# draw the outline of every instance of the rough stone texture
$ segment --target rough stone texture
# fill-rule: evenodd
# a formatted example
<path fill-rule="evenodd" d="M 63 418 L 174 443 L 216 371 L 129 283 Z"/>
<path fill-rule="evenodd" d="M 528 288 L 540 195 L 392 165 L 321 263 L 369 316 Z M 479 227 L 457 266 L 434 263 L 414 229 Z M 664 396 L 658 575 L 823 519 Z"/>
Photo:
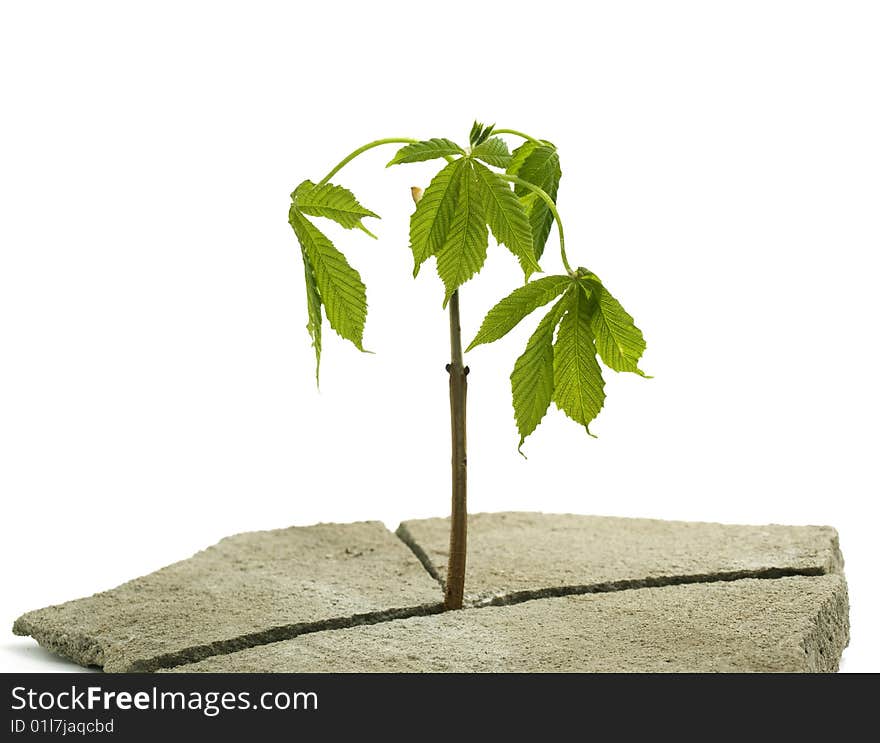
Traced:
<path fill-rule="evenodd" d="M 379 523 L 329 524 L 235 535 L 192 557 L 104 593 L 25 614 L 14 623 L 15 633 L 30 635 L 47 648 L 84 665 L 98 665 L 109 671 L 352 671 L 834 671 L 848 639 L 848 603 L 836 531 L 830 527 L 748 526 L 532 513 L 475 514 L 470 517 L 466 610 L 439 614 L 447 551 L 448 519 L 403 522 L 396 538 Z"/>
<path fill-rule="evenodd" d="M 835 672 L 848 638 L 848 605 L 845 580 L 839 574 L 680 585 L 534 600 L 514 605 L 484 607 L 305 635 L 171 669 L 176 672 L 751 672 Z"/>
<path fill-rule="evenodd" d="M 838 546 L 837 532 L 828 526 L 743 526 L 708 523 L 535 513 L 496 513 L 470 515 L 465 605 L 503 604 L 536 597 L 754 577 L 771 578 L 792 575 L 818 575 L 842 571 L 843 561 Z M 396 533 L 410 545 L 432 575 L 443 581 L 448 555 L 449 519 L 436 518 L 403 522 Z"/>
<path fill-rule="evenodd" d="M 102 666 L 106 672 L 149 671 L 307 632 L 439 610 L 442 597 L 438 584 L 427 574 L 408 548 L 379 522 L 321 525 L 233 535 L 192 557 L 97 595 L 23 614 L 14 624 L 14 633 L 31 636 L 48 649 L 84 665 Z"/>

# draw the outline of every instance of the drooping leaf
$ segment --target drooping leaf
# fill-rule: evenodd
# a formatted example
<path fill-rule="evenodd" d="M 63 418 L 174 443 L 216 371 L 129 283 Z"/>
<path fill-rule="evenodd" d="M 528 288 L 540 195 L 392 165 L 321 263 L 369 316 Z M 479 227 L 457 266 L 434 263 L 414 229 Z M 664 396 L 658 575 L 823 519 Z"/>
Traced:
<path fill-rule="evenodd" d="M 486 315 L 477 334 L 466 350 L 469 351 L 480 344 L 493 342 L 504 336 L 524 318 L 539 307 L 546 304 L 554 299 L 573 283 L 571 277 L 565 275 L 543 277 L 517 288 L 509 295 L 497 303 Z"/>
<path fill-rule="evenodd" d="M 506 246 L 518 259 L 527 279 L 533 273 L 541 270 L 534 257 L 531 230 L 528 219 L 522 204 L 506 181 L 497 174 L 478 162 L 473 162 L 474 171 L 480 187 L 481 199 L 485 205 L 488 224 L 496 240 Z"/>
<path fill-rule="evenodd" d="M 400 149 L 386 166 L 387 167 L 398 164 L 412 163 L 446 157 L 465 154 L 460 146 L 448 139 L 442 138 L 434 138 L 406 145 Z"/>
<path fill-rule="evenodd" d="M 434 177 L 418 203 L 410 221 L 410 245 L 414 258 L 414 277 L 418 274 L 421 264 L 436 253 L 444 244 L 451 225 L 461 178 L 461 171 L 466 161 L 466 158 L 459 158 L 446 166 Z"/>
<path fill-rule="evenodd" d="M 646 376 L 638 366 L 638 361 L 647 346 L 640 328 L 635 325 L 632 317 L 596 278 L 587 285 L 597 299 L 591 319 L 591 329 L 594 335 L 598 352 L 605 365 L 618 372 L 632 372 L 642 376 Z"/>
<path fill-rule="evenodd" d="M 346 229 L 358 228 L 373 236 L 365 227 L 361 221 L 365 217 L 381 218 L 379 216 L 359 203 L 351 191 L 340 186 L 329 183 L 317 186 L 308 180 L 301 183 L 294 191 L 291 196 L 298 210 L 303 214 L 328 218 L 336 222 Z"/>
<path fill-rule="evenodd" d="M 535 149 L 541 146 L 541 143 L 531 140 L 527 140 L 513 151 L 511 161 L 508 166 L 507 173 L 511 175 L 518 175 L 522 165 L 529 156 L 533 153 Z"/>
<path fill-rule="evenodd" d="M 558 152 L 550 145 L 528 141 L 515 151 L 507 172 L 540 188 L 547 193 L 555 203 L 561 176 L 561 170 Z M 516 184 L 515 191 L 526 207 L 532 233 L 535 257 L 539 259 L 543 253 L 553 221 L 553 215 L 545 202 L 524 186 Z"/>
<path fill-rule="evenodd" d="M 316 284 L 330 325 L 339 335 L 353 343 L 359 350 L 363 350 L 362 341 L 367 309 L 365 288 L 358 272 L 349 265 L 343 254 L 336 249 L 330 240 L 295 208 L 290 210 L 290 222 L 312 268 Z"/>
<path fill-rule="evenodd" d="M 486 257 L 488 241 L 488 233 L 484 208 L 480 200 L 480 191 L 471 165 L 468 161 L 462 167 L 459 178 L 460 182 L 453 220 L 444 243 L 437 253 L 437 271 L 446 288 L 444 307 L 455 291 L 481 269 Z"/>
<path fill-rule="evenodd" d="M 322 318 L 321 309 L 322 303 L 313 270 L 305 250 L 301 244 L 301 251 L 304 267 L 308 316 L 307 329 L 312 340 L 312 345 L 315 350 L 316 360 L 315 370 L 316 382 L 319 382 L 320 361 L 322 346 Z"/>
<path fill-rule="evenodd" d="M 528 341 L 524 352 L 518 358 L 510 375 L 514 413 L 520 437 L 519 446 L 520 454 L 524 441 L 536 428 L 545 415 L 553 396 L 554 386 L 554 361 L 553 338 L 555 330 L 566 304 L 566 297 L 562 298 L 551 309 L 540 322 Z"/>
<path fill-rule="evenodd" d="M 566 311 L 559 325 L 559 329 L 554 348 L 554 397 L 557 407 L 578 423 L 584 426 L 589 434 L 589 424 L 600 412 L 605 400 L 604 383 L 596 356 L 596 350 L 591 328 L 592 300 L 582 291 L 571 291 L 565 297 Z"/>
<path fill-rule="evenodd" d="M 531 145 L 526 156 L 514 164 L 512 159 L 511 165 L 516 167 L 515 175 L 528 182 L 539 187 L 552 196 L 551 191 L 557 189 L 561 173 L 558 152 L 554 147 L 544 144 L 535 144 L 528 141 L 527 145 Z M 519 195 L 524 195 L 529 192 L 527 188 L 517 184 L 515 192 Z"/>
<path fill-rule="evenodd" d="M 476 121 L 474 121 L 469 137 L 469 141 L 472 148 L 476 147 L 487 139 L 491 134 L 494 129 L 494 124 L 488 125 L 484 125 Z"/>
<path fill-rule="evenodd" d="M 472 156 L 479 159 L 488 164 L 497 167 L 506 168 L 509 164 L 511 160 L 511 155 L 505 142 L 500 137 L 491 137 L 472 149 Z"/>

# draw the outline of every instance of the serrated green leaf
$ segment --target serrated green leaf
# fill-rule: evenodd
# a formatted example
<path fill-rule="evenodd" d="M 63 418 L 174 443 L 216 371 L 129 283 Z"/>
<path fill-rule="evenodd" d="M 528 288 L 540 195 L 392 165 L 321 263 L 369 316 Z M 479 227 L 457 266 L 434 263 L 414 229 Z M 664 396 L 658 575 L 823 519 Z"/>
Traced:
<path fill-rule="evenodd" d="M 545 415 L 553 396 L 554 386 L 554 360 L 553 339 L 555 330 L 566 304 L 566 297 L 562 298 L 551 309 L 540 322 L 528 341 L 524 353 L 518 357 L 510 376 L 515 420 L 520 434 L 519 449 L 521 454 L 521 448 L 526 438 L 534 431 Z"/>
<path fill-rule="evenodd" d="M 497 174 L 478 162 L 472 162 L 480 188 L 481 198 L 485 205 L 488 224 L 496 240 L 506 246 L 518 259 L 527 279 L 533 273 L 541 270 L 534 257 L 531 230 L 528 219 L 522 204 L 506 181 Z"/>
<path fill-rule="evenodd" d="M 315 350 L 316 359 L 315 370 L 316 382 L 319 382 L 320 362 L 322 346 L 322 318 L 321 309 L 322 303 L 313 270 L 305 250 L 301 244 L 301 251 L 304 267 L 308 316 L 307 329 L 312 340 L 312 345 Z"/>
<path fill-rule="evenodd" d="M 387 167 L 398 164 L 412 163 L 457 155 L 465 155 L 464 151 L 460 146 L 448 139 L 442 138 L 433 138 L 431 139 L 406 145 L 400 149 L 386 166 Z"/>
<path fill-rule="evenodd" d="M 517 176 L 522 165 L 529 156 L 533 153 L 535 149 L 541 146 L 541 143 L 531 140 L 527 140 L 513 151 L 511 161 L 506 169 L 508 174 Z"/>
<path fill-rule="evenodd" d="M 561 169 L 558 154 L 554 146 L 532 142 L 527 142 L 515 151 L 507 172 L 520 178 L 544 190 L 556 202 L 561 175 Z M 553 221 L 553 215 L 545 202 L 524 186 L 517 184 L 514 190 L 524 203 L 532 232 L 534 254 L 538 260 L 543 253 Z"/>
<path fill-rule="evenodd" d="M 484 208 L 481 202 L 479 187 L 470 163 L 465 163 L 460 172 L 460 182 L 453 220 L 444 243 L 437 253 L 437 271 L 446 288 L 444 307 L 456 290 L 482 268 L 486 258 L 488 242 L 488 233 Z"/>
<path fill-rule="evenodd" d="M 460 173 L 467 159 L 461 158 L 447 165 L 434 177 L 418 203 L 410 221 L 410 245 L 414 259 L 414 277 L 418 274 L 421 264 L 436 253 L 445 243 L 453 218 L 460 182 Z"/>
<path fill-rule="evenodd" d="M 598 352 L 605 365 L 618 372 L 632 372 L 642 376 L 646 376 L 638 367 L 638 361 L 647 346 L 640 328 L 635 325 L 632 317 L 599 281 L 594 281 L 589 283 L 593 294 L 597 299 L 591 320 L 591 330 L 594 335 Z"/>
<path fill-rule="evenodd" d="M 292 208 L 290 212 L 290 223 L 312 267 L 316 284 L 330 325 L 339 335 L 350 341 L 360 350 L 364 350 L 362 342 L 367 309 L 365 288 L 357 271 L 350 266 L 342 253 L 335 248 L 330 240 L 296 209 Z"/>
<path fill-rule="evenodd" d="M 598 362 L 591 327 L 592 301 L 583 291 L 573 291 L 566 295 L 566 311 L 559 325 L 559 329 L 554 348 L 554 397 L 557 407 L 578 423 L 584 426 L 589 434 L 589 424 L 598 414 L 603 406 L 605 397 L 604 382 Z"/>
<path fill-rule="evenodd" d="M 526 157 L 516 165 L 516 174 L 519 178 L 539 187 L 553 197 L 551 191 L 557 189 L 561 175 L 561 171 L 557 149 L 548 145 L 539 144 L 533 146 Z M 529 192 L 526 187 L 516 184 L 516 195 L 524 195 Z"/>
<path fill-rule="evenodd" d="M 491 137 L 472 149 L 472 156 L 479 159 L 488 164 L 497 167 L 506 168 L 509 164 L 511 160 L 511 155 L 505 142 L 498 137 Z"/>
<path fill-rule="evenodd" d="M 298 210 L 303 214 L 328 218 L 336 222 L 346 229 L 358 228 L 373 236 L 365 227 L 361 220 L 365 217 L 381 218 L 379 216 L 359 203 L 351 191 L 340 186 L 329 183 L 317 186 L 308 180 L 300 184 L 291 195 Z"/>
<path fill-rule="evenodd" d="M 571 277 L 564 275 L 560 276 L 549 276 L 538 279 L 516 289 L 509 295 L 497 303 L 486 315 L 477 334 L 468 347 L 468 351 L 481 344 L 493 342 L 504 336 L 524 318 L 536 309 L 551 301 L 573 284 Z"/>

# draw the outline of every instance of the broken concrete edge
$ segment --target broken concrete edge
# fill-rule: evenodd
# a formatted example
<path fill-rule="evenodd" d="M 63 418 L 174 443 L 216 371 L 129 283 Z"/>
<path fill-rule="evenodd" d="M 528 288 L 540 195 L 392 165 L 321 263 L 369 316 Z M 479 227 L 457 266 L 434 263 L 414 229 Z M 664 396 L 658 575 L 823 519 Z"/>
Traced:
<path fill-rule="evenodd" d="M 105 648 L 97 639 L 81 633 L 69 632 L 61 634 L 51 631 L 42 631 L 39 626 L 30 622 L 28 617 L 34 612 L 28 612 L 15 620 L 12 629 L 13 634 L 19 636 L 28 636 L 35 640 L 39 645 L 48 651 L 85 667 L 104 667 L 105 659 Z"/>
<path fill-rule="evenodd" d="M 372 520 L 340 524 L 323 522 L 307 526 L 243 532 L 227 536 L 188 557 L 104 591 L 31 611 L 16 618 L 11 629 L 14 635 L 33 637 L 43 648 L 84 666 L 101 667 L 108 672 L 145 672 L 286 639 L 301 634 L 441 612 L 443 595 L 408 547 L 380 521 Z M 290 602 L 302 603 L 303 595 L 295 590 L 277 602 L 277 611 L 254 617 L 252 622 L 205 633 L 177 632 L 176 642 L 160 643 L 145 642 L 132 653 L 132 639 L 146 636 L 142 625 L 148 618 L 128 608 L 127 628 L 121 604 L 129 602 L 133 596 L 144 595 L 149 600 L 158 581 L 172 576 L 165 591 L 187 587 L 179 584 L 180 569 L 196 569 L 186 578 L 195 590 L 204 584 L 204 568 L 211 568 L 212 562 L 251 560 L 252 569 L 263 568 L 263 557 L 250 546 L 273 548 L 274 539 L 282 536 L 285 544 L 292 544 L 285 535 L 316 535 L 323 539 L 327 528 L 342 535 L 339 551 L 353 538 L 370 545 L 369 552 L 383 557 L 369 568 L 369 583 L 364 575 L 348 576 L 312 611 L 301 611 Z M 182 623 L 191 625 L 202 612 L 202 605 L 183 605 Z M 315 552 L 319 564 L 331 555 Z M 338 570 L 350 570 L 337 557 Z M 305 577 L 321 577 L 306 569 Z M 242 556 L 235 553 L 239 547 L 245 548 Z M 282 553 L 280 560 L 290 559 Z"/>
<path fill-rule="evenodd" d="M 840 546 L 839 534 L 836 528 L 826 525 L 818 527 L 829 531 L 832 545 L 831 555 L 825 572 L 844 575 L 845 561 Z"/>
<path fill-rule="evenodd" d="M 185 648 L 175 652 L 155 656 L 130 663 L 121 658 L 115 658 L 112 649 L 106 649 L 93 639 L 80 635 L 43 633 L 21 617 L 13 624 L 13 633 L 20 636 L 30 636 L 46 649 L 83 665 L 98 667 L 109 673 L 151 673 L 159 670 L 198 662 L 209 658 L 295 638 L 307 634 L 382 623 L 414 617 L 441 613 L 445 609 L 442 601 L 413 607 L 401 608 L 318 621 L 280 626 L 223 640 Z M 84 663 L 79 658 L 87 659 Z"/>
<path fill-rule="evenodd" d="M 842 574 L 835 574 L 839 579 L 839 590 L 830 596 L 821 604 L 811 628 L 805 635 L 802 642 L 805 658 L 804 673 L 833 673 L 838 671 L 841 657 L 850 640 L 849 601 L 847 582 Z"/>

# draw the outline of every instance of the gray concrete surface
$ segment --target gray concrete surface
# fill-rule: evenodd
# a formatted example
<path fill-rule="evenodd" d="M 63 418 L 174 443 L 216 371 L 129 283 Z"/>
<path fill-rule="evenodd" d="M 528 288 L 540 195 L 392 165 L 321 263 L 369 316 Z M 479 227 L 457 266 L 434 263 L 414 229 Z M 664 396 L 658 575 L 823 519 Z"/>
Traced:
<path fill-rule="evenodd" d="M 226 538 L 192 557 L 102 593 L 24 614 L 14 623 L 14 633 L 31 636 L 47 649 L 84 665 L 95 665 L 114 672 L 147 671 L 318 629 L 387 619 L 396 616 L 438 610 L 443 596 L 437 583 L 427 574 L 408 548 L 378 521 L 348 524 L 329 524 L 241 534 Z"/>
<path fill-rule="evenodd" d="M 848 603 L 836 531 L 830 527 L 750 526 L 528 513 L 474 514 L 470 516 L 466 610 L 440 614 L 448 537 L 448 519 L 405 521 L 394 536 L 381 523 L 328 524 L 235 535 L 194 556 L 106 592 L 28 613 L 16 620 L 13 631 L 83 665 L 101 666 L 108 671 L 523 671 L 835 671 L 848 638 Z"/>
<path fill-rule="evenodd" d="M 743 526 L 693 522 L 517 512 L 470 515 L 468 525 L 468 556 L 465 605 L 500 603 L 544 596 L 751 577 L 775 577 L 800 574 L 817 575 L 843 571 L 836 530 L 826 526 Z M 403 522 L 396 533 L 411 546 L 430 572 L 443 581 L 448 557 L 449 519 L 436 518 Z"/>
<path fill-rule="evenodd" d="M 311 634 L 174 668 L 176 672 L 834 672 L 848 638 L 848 605 L 845 581 L 840 574 L 681 585 L 532 600 L 514 605 L 485 607 Z"/>

